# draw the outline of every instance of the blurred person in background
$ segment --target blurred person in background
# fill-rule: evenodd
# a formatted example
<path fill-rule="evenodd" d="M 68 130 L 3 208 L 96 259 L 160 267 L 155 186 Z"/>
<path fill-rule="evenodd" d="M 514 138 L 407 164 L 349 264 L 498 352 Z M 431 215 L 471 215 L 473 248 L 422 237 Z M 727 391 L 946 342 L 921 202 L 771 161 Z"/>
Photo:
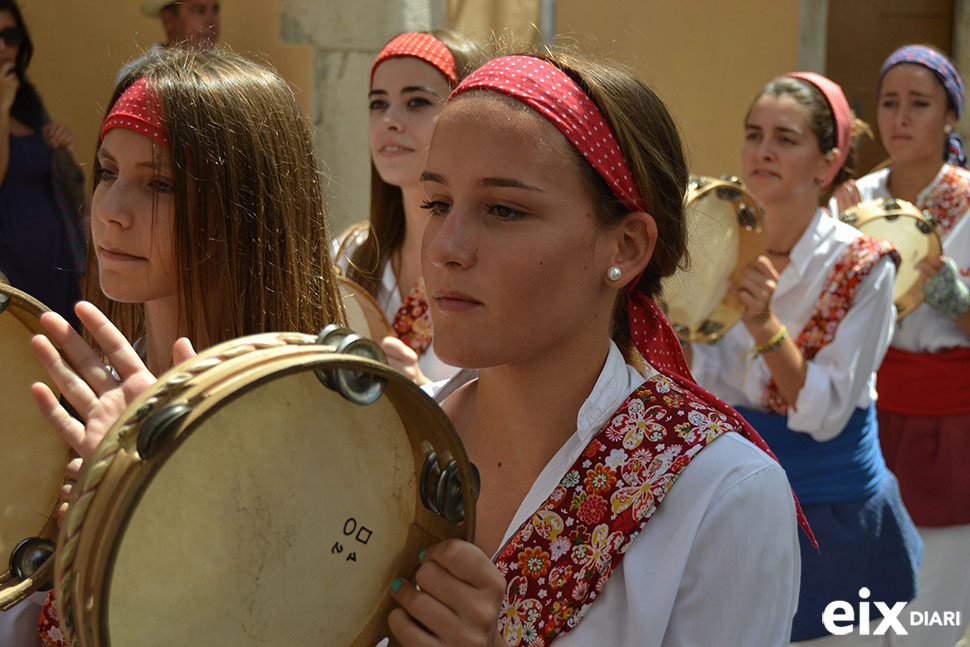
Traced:
<path fill-rule="evenodd" d="M 483 53 L 477 44 L 454 32 L 437 29 L 432 32 L 406 32 L 391 39 L 380 52 L 371 68 L 371 80 L 368 98 L 370 115 L 369 134 L 372 165 L 370 217 L 368 222 L 353 226 L 337 239 L 335 260 L 345 274 L 374 297 L 391 323 L 396 337 L 387 337 L 381 342 L 390 363 L 420 384 L 450 377 L 457 371 L 437 358 L 432 345 L 430 315 L 420 268 L 420 245 L 430 213 L 421 207 L 426 198 L 420 182 L 434 125 L 453 88 L 483 60 Z"/>
<path fill-rule="evenodd" d="M 33 53 L 33 45 L 17 4 L 12 0 L 0 0 L 0 269 L 13 286 L 30 294 L 74 323 L 73 306 L 80 296 L 79 279 L 85 263 L 84 237 L 81 220 L 84 177 L 72 157 L 77 139 L 64 125 L 51 121 L 39 93 L 25 76 Z"/>
<path fill-rule="evenodd" d="M 166 47 L 178 46 L 204 50 L 212 47 L 217 43 L 220 35 L 220 0 L 181 0 L 175 3 L 168 0 L 148 0 L 142 4 L 141 11 L 148 16 L 160 19 L 166 35 L 166 43 L 156 43 L 152 45 L 147 54 L 128 63 L 120 70 L 115 80 L 116 84 L 148 56 Z"/>
<path fill-rule="evenodd" d="M 953 64 L 940 52 L 924 45 L 910 45 L 893 52 L 883 64 L 877 87 L 877 115 L 881 137 L 892 165 L 858 179 L 857 185 L 861 200 L 893 197 L 909 201 L 938 221 L 944 255 L 923 261 L 925 302 L 899 324 L 878 375 L 878 414 L 880 438 L 887 463 L 899 480 L 904 503 L 915 521 L 926 547 L 919 573 L 919 594 L 906 611 L 933 612 L 958 611 L 962 621 L 959 625 L 918 627 L 892 644 L 951 647 L 966 628 L 970 608 L 970 486 L 970 377 L 970 232 L 970 173 L 963 143 L 953 131 L 964 107 L 965 95 L 962 79 Z"/>

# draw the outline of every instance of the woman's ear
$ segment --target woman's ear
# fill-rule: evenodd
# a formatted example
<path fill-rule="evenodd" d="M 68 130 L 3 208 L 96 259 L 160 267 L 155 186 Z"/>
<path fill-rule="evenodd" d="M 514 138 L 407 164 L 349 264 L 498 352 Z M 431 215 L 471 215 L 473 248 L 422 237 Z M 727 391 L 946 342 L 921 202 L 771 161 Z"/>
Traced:
<path fill-rule="evenodd" d="M 611 267 L 617 267 L 620 271 L 620 277 L 614 281 L 605 273 L 606 280 L 619 287 L 624 285 L 644 271 L 652 257 L 657 243 L 658 233 L 656 222 L 650 214 L 642 211 L 628 213 L 622 222 L 615 230 L 615 239 Z"/>
<path fill-rule="evenodd" d="M 949 108 L 945 115 L 945 126 L 950 126 L 950 133 L 956 130 L 958 119 L 955 112 Z"/>
<path fill-rule="evenodd" d="M 834 147 L 825 154 L 820 162 L 818 171 L 815 178 L 817 185 L 821 186 L 821 182 L 830 174 L 832 169 L 837 162 L 841 153 L 839 148 Z"/>

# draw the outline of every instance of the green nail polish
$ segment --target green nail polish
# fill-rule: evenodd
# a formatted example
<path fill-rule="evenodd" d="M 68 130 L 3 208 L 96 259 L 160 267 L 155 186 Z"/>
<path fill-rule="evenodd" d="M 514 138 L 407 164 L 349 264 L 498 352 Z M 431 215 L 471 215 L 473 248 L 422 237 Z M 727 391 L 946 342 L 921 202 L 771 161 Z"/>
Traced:
<path fill-rule="evenodd" d="M 396 593 L 401 587 L 403 583 L 401 579 L 394 579 L 391 584 L 391 590 Z"/>
<path fill-rule="evenodd" d="M 425 558 L 427 551 L 426 549 L 420 552 L 418 556 L 419 560 L 419 562 L 423 562 Z"/>

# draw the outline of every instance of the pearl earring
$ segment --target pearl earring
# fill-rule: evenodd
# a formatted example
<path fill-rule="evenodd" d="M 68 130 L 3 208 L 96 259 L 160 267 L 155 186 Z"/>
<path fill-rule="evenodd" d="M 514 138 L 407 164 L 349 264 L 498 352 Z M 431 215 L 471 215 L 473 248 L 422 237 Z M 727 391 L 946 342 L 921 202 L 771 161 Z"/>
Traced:
<path fill-rule="evenodd" d="M 944 127 L 944 132 L 948 135 L 952 133 L 953 129 L 952 125 L 948 124 L 947 123 Z"/>
<path fill-rule="evenodd" d="M 609 280 L 614 282 L 620 280 L 622 273 L 620 268 L 614 265 L 609 268 L 607 272 L 607 276 Z"/>

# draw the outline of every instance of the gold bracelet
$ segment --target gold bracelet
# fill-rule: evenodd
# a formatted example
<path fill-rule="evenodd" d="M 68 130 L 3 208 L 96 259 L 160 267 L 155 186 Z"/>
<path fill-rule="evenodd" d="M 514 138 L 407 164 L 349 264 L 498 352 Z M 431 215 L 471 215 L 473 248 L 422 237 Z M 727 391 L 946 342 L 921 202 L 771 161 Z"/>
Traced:
<path fill-rule="evenodd" d="M 778 332 L 769 339 L 766 343 L 754 346 L 754 356 L 756 357 L 766 352 L 769 352 L 779 347 L 788 334 L 788 329 L 783 323 Z"/>

